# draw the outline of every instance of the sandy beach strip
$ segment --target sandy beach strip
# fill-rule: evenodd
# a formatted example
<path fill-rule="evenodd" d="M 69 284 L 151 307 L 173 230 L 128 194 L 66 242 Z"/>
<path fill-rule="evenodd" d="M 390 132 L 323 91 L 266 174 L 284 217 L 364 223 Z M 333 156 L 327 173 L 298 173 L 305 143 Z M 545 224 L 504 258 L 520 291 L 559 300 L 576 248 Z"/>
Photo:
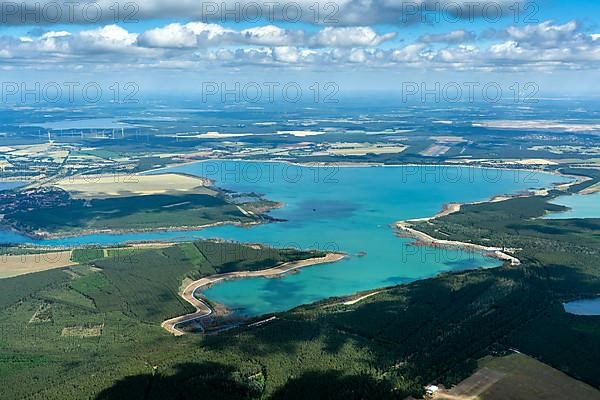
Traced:
<path fill-rule="evenodd" d="M 196 312 L 166 320 L 160 325 L 166 330 L 176 336 L 180 336 L 186 333 L 176 328 L 176 326 L 184 323 L 204 318 L 216 313 L 207 303 L 199 299 L 194 296 L 195 292 L 201 288 L 227 280 L 239 279 L 257 277 L 272 277 L 281 275 L 307 267 L 322 264 L 336 262 L 346 257 L 346 254 L 336 253 L 328 253 L 325 256 L 303 260 L 285 263 L 269 269 L 254 271 L 243 271 L 213 275 L 190 283 L 180 294 L 183 299 L 196 308 Z"/>
<path fill-rule="evenodd" d="M 378 294 L 384 291 L 385 290 L 376 290 L 376 291 L 365 294 L 356 298 L 351 299 L 343 302 L 340 304 L 347 305 L 354 305 L 360 302 Z"/>
<path fill-rule="evenodd" d="M 485 246 L 472 243 L 450 240 L 438 239 L 414 228 L 413 224 L 417 222 L 427 222 L 459 212 L 464 205 L 472 205 L 499 202 L 517 198 L 536 196 L 548 196 L 548 189 L 538 189 L 536 190 L 530 190 L 524 193 L 509 195 L 498 195 L 493 197 L 488 200 L 465 203 L 448 203 L 444 205 L 441 211 L 432 216 L 396 222 L 395 226 L 399 234 L 408 237 L 416 239 L 417 243 L 435 247 L 456 248 L 465 250 L 478 252 L 504 261 L 508 261 L 513 266 L 517 266 L 521 264 L 520 260 L 509 253 L 514 249 L 509 249 L 491 246 Z M 562 190 L 568 189 L 569 187 L 582 181 L 580 178 L 564 185 Z"/>
<path fill-rule="evenodd" d="M 546 196 L 550 193 L 548 189 L 535 189 L 523 193 L 504 195 L 498 195 L 493 197 L 488 200 L 465 203 L 448 203 L 444 205 L 441 211 L 432 216 L 402 221 L 398 221 L 395 225 L 399 234 L 416 239 L 418 243 L 430 246 L 434 246 L 450 248 L 452 247 L 470 251 L 478 252 L 501 260 L 510 262 L 511 265 L 516 266 L 520 265 L 521 261 L 509 253 L 513 250 L 499 247 L 485 246 L 472 243 L 441 239 L 435 238 L 414 228 L 412 224 L 416 222 L 427 222 L 459 212 L 464 205 L 472 205 L 505 201 L 509 199 L 536 196 Z M 558 185 L 553 185 L 555 189 L 563 191 L 568 190 L 572 186 L 586 181 L 592 178 L 580 176 L 567 175 L 557 172 L 557 175 L 566 176 L 574 179 L 570 182 Z"/>
<path fill-rule="evenodd" d="M 592 185 L 587 188 L 586 188 L 579 192 L 579 194 L 584 195 L 594 194 L 600 192 L 600 183 L 595 183 L 597 184 Z"/>
<path fill-rule="evenodd" d="M 408 237 L 414 238 L 419 243 L 435 247 L 456 248 L 478 252 L 485 254 L 504 261 L 508 261 L 513 266 L 517 266 L 521 264 L 521 261 L 517 258 L 507 253 L 508 250 L 504 248 L 480 245 L 472 243 L 441 239 L 437 239 L 412 227 L 409 221 L 401 221 L 396 223 L 398 231 Z"/>

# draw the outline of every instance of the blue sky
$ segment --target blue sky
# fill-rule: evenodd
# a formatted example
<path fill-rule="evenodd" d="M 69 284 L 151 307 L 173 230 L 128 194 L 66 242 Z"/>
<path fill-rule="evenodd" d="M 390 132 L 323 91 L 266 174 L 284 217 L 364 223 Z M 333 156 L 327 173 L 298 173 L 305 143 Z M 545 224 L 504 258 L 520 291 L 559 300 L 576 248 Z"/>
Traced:
<path fill-rule="evenodd" d="M 67 10 L 64 2 L 51 0 L 26 0 L 22 3 L 0 2 L 0 67 L 6 79 L 64 79 L 133 80 L 153 91 L 165 90 L 165 79 L 170 91 L 186 90 L 207 80 L 295 80 L 307 82 L 333 80 L 352 90 L 380 90 L 393 88 L 408 80 L 423 82 L 464 82 L 475 78 L 478 82 L 497 81 L 507 86 L 515 79 L 538 82 L 542 93 L 595 94 L 588 80 L 598 80 L 600 60 L 600 2 L 595 0 L 478 0 L 429 0 L 365 1 L 355 0 L 280 2 L 273 8 L 266 2 L 250 0 L 228 0 L 214 3 L 190 0 L 147 0 L 137 3 L 119 2 L 117 17 L 113 0 L 83 1 L 78 8 Z M 259 10 L 264 18 L 250 20 L 250 11 Z M 91 18 L 89 10 L 100 12 L 103 18 Z M 224 14 L 223 3 L 229 11 Z"/>

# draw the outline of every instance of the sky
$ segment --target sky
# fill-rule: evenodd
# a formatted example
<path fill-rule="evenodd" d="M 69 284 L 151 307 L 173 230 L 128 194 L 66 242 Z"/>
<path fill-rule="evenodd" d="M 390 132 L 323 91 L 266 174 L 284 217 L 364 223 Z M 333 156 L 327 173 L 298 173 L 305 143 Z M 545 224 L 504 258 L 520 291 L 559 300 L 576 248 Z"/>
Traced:
<path fill-rule="evenodd" d="M 312 84 L 324 91 L 331 82 L 341 91 L 387 91 L 418 87 L 420 92 L 436 87 L 467 90 L 472 81 L 478 83 L 477 90 L 494 82 L 506 94 L 596 96 L 600 73 L 600 0 L 304 0 L 293 1 L 249 0 L 145 0 L 136 2 L 108 0 L 21 0 L 17 2 L 0 1 L 0 69 L 3 82 L 100 82 L 104 85 L 133 82 L 145 93 L 185 93 L 205 90 L 208 82 L 232 86 L 236 81 L 244 87 L 250 82 L 278 82 L 281 86 L 294 81 L 309 91 Z"/>

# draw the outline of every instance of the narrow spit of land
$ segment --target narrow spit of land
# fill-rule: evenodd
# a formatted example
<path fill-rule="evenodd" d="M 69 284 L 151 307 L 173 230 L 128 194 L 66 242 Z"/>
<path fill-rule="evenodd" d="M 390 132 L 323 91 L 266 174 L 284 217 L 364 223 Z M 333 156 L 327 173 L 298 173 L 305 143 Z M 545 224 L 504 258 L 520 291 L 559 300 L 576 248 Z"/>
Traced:
<path fill-rule="evenodd" d="M 442 210 L 436 214 L 430 217 L 421 218 L 402 221 L 398 221 L 395 225 L 400 235 L 416 239 L 419 244 L 436 247 L 450 247 L 459 248 L 464 250 L 480 252 L 504 261 L 508 261 L 511 265 L 516 266 L 522 264 L 519 259 L 510 254 L 514 250 L 499 247 L 489 246 L 484 246 L 471 243 L 452 240 L 437 239 L 425 233 L 414 228 L 413 224 L 417 222 L 425 222 L 430 221 L 456 213 L 461 210 L 462 204 L 458 203 L 449 203 L 444 205 Z M 523 197 L 542 194 L 536 192 L 532 192 L 526 195 L 506 196 L 496 196 L 487 201 L 468 203 L 473 204 L 504 201 L 516 197 Z"/>
<path fill-rule="evenodd" d="M 337 262 L 347 256 L 345 254 L 337 253 L 328 253 L 326 256 L 297 261 L 284 263 L 275 267 L 258 271 L 244 271 L 220 274 L 215 275 L 195 281 L 188 285 L 180 294 L 182 298 L 196 308 L 196 312 L 169 319 L 163 322 L 161 326 L 169 332 L 176 336 L 180 336 L 186 333 L 176 327 L 184 323 L 202 319 L 212 315 L 217 315 L 222 312 L 214 309 L 204 301 L 197 298 L 194 294 L 199 289 L 220 282 L 228 280 L 257 277 L 273 277 L 281 275 L 304 268 L 320 264 Z"/>
<path fill-rule="evenodd" d="M 463 204 L 459 203 L 448 203 L 443 206 L 442 210 L 433 216 L 402 221 L 398 221 L 395 225 L 400 235 L 416 239 L 418 244 L 436 247 L 452 247 L 470 251 L 476 251 L 501 260 L 509 262 L 512 266 L 517 266 L 521 264 L 521 260 L 510 254 L 519 249 L 514 249 L 491 246 L 484 246 L 471 243 L 452 240 L 438 239 L 414 228 L 414 223 L 423 222 L 427 222 L 453 214 L 460 212 L 463 205 L 470 205 L 501 202 L 516 198 L 536 196 L 547 196 L 549 192 L 546 188 L 513 195 L 501 195 L 495 196 L 488 200 L 467 203 Z M 567 191 L 571 186 L 591 180 L 591 178 L 587 177 L 571 176 L 574 180 L 567 183 L 555 186 L 556 190 Z"/>

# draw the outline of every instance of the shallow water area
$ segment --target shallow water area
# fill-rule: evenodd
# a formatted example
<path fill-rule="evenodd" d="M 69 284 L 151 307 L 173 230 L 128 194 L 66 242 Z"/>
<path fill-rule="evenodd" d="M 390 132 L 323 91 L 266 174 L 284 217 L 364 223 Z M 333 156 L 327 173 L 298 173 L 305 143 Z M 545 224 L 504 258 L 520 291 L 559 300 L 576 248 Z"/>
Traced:
<path fill-rule="evenodd" d="M 590 218 L 600 218 L 600 192 L 590 194 L 576 194 L 569 196 L 561 196 L 552 201 L 553 204 L 561 205 L 569 208 L 570 209 L 564 212 L 552 213 L 545 216 L 545 218 L 552 219 Z"/>

